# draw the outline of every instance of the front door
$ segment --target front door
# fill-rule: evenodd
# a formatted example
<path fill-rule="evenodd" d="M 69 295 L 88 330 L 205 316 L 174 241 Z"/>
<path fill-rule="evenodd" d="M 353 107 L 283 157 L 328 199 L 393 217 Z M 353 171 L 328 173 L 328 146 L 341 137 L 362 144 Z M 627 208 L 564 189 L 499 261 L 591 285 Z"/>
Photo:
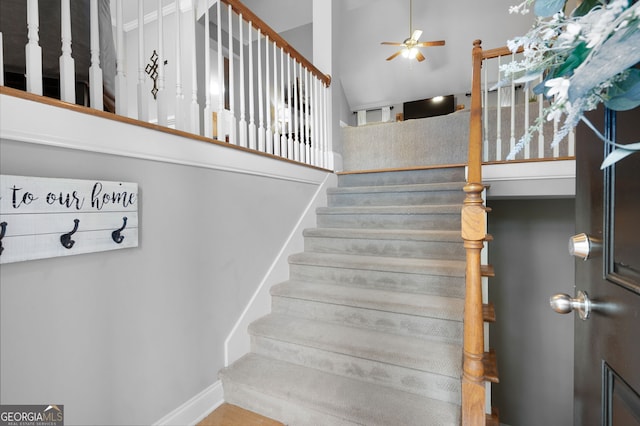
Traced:
<path fill-rule="evenodd" d="M 574 421 L 575 425 L 633 426 L 640 425 L 640 153 L 632 154 L 604 171 L 599 169 L 607 149 L 587 126 L 579 125 L 576 135 L 577 184 L 576 201 L 576 231 L 587 235 L 592 246 L 586 260 L 576 259 L 575 291 L 577 296 L 581 290 L 591 302 L 586 320 L 575 314 Z M 622 144 L 640 141 L 640 108 L 627 112 L 595 111 L 587 116 L 604 133 Z M 575 239 L 575 252 L 590 250 L 579 247 L 589 242 L 583 237 Z"/>

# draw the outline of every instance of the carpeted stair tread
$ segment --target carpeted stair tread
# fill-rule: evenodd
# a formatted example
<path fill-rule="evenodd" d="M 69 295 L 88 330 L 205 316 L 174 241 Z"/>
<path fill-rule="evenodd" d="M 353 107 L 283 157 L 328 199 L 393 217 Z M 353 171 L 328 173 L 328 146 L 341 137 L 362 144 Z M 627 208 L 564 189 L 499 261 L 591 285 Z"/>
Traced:
<path fill-rule="evenodd" d="M 413 184 L 395 185 L 371 185 L 359 186 L 337 187 L 327 188 L 327 195 L 342 194 L 371 194 L 391 192 L 424 192 L 447 191 L 457 190 L 462 192 L 462 188 L 465 186 L 466 182 L 442 182 L 438 183 Z"/>
<path fill-rule="evenodd" d="M 461 260 L 441 260 L 387 257 L 318 253 L 303 252 L 289 256 L 289 263 L 294 264 L 316 266 L 322 266 L 362 270 L 396 272 L 431 275 L 442 275 L 452 277 L 464 277 L 466 262 Z"/>
<path fill-rule="evenodd" d="M 460 405 L 434 400 L 410 393 L 344 377 L 253 354 L 248 354 L 229 367 L 219 373 L 226 390 L 225 395 L 231 402 L 286 423 L 301 426 L 332 426 L 354 424 L 373 426 L 456 425 L 460 423 Z M 265 398 L 272 404 L 267 406 L 262 403 Z M 281 403 L 280 408 L 272 405 L 277 401 Z M 236 402 L 236 393 L 241 393 L 241 397 Z"/>
<path fill-rule="evenodd" d="M 401 292 L 359 287 L 347 287 L 338 285 L 309 283 L 298 281 L 287 281 L 271 287 L 271 295 L 275 297 L 284 297 L 369 309 L 456 321 L 462 321 L 464 303 L 462 299 L 432 295 Z"/>
<path fill-rule="evenodd" d="M 414 241 L 449 242 L 463 242 L 460 231 L 458 230 L 418 230 L 396 229 L 380 229 L 352 228 L 308 228 L 303 231 L 304 237 L 336 238 L 341 239 L 368 239 L 391 240 Z"/>
<path fill-rule="evenodd" d="M 317 214 L 332 215 L 364 215 L 368 214 L 383 215 L 414 215 L 457 214 L 461 214 L 461 204 L 445 204 L 443 205 L 431 205 L 375 206 L 350 206 L 328 207 L 320 207 L 316 210 Z"/>
<path fill-rule="evenodd" d="M 429 342 L 411 337 L 317 321 L 291 317 L 272 313 L 252 323 L 249 327 L 250 335 L 281 341 L 328 352 L 332 352 L 417 370 L 431 372 L 459 379 L 461 372 L 460 362 L 462 354 L 462 345 L 437 341 Z"/>

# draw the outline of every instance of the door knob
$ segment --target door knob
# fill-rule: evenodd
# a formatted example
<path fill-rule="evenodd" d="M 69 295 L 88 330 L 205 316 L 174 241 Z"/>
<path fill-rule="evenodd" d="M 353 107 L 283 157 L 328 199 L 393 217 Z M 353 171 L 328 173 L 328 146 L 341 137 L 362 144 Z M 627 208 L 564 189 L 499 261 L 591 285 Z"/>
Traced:
<path fill-rule="evenodd" d="M 565 314 L 572 312 L 573 310 L 577 310 L 579 315 L 582 320 L 585 320 L 589 318 L 591 310 L 591 302 L 586 292 L 582 291 L 578 291 L 576 298 L 571 298 L 568 294 L 560 293 L 553 295 L 550 299 L 550 305 L 552 309 L 558 313 Z"/>
<path fill-rule="evenodd" d="M 591 237 L 584 233 L 580 233 L 569 238 L 569 253 L 574 256 L 586 260 L 593 256 L 595 254 L 601 251 L 602 244 L 601 240 Z"/>

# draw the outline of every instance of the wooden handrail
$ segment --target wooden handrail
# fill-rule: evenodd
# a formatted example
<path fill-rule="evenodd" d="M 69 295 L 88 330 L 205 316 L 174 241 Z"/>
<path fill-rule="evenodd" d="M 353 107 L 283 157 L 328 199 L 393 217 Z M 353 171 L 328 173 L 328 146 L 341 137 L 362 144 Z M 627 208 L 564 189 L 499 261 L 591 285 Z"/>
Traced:
<path fill-rule="evenodd" d="M 237 0 L 223 0 L 221 1 L 230 7 L 238 14 L 242 14 L 245 21 L 249 21 L 254 28 L 261 30 L 262 34 L 269 36 L 270 40 L 274 42 L 279 47 L 289 54 L 293 58 L 300 63 L 328 87 L 332 84 L 330 75 L 324 74 L 294 48 L 282 37 L 246 6 L 241 2 Z"/>
<path fill-rule="evenodd" d="M 480 40 L 474 40 L 472 54 L 473 64 L 472 89 L 468 159 L 468 178 L 464 190 L 466 194 L 462 210 L 462 236 L 466 253 L 464 329 L 462 390 L 462 426 L 486 426 L 485 404 L 486 404 L 484 353 L 484 319 L 483 315 L 481 254 L 487 234 L 486 223 L 486 209 L 482 196 L 483 189 L 481 167 L 482 133 L 481 72 L 483 56 Z"/>

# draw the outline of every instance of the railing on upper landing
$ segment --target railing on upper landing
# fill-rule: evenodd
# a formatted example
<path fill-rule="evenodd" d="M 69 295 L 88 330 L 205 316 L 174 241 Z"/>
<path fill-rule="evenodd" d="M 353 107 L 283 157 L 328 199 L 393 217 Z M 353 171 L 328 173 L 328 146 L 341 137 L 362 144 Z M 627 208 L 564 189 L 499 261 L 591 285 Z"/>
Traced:
<path fill-rule="evenodd" d="M 158 0 L 153 10 L 145 10 L 150 1 L 91 0 L 87 11 L 85 2 L 28 0 L 24 2 L 5 2 L 2 10 L 16 22 L 27 22 L 26 27 L 7 25 L 0 32 L 0 86 L 19 88 L 36 95 L 51 96 L 67 102 L 174 129 L 285 159 L 326 169 L 334 167 L 331 163 L 327 108 L 330 77 L 322 73 L 273 30 L 239 1 Z"/>

